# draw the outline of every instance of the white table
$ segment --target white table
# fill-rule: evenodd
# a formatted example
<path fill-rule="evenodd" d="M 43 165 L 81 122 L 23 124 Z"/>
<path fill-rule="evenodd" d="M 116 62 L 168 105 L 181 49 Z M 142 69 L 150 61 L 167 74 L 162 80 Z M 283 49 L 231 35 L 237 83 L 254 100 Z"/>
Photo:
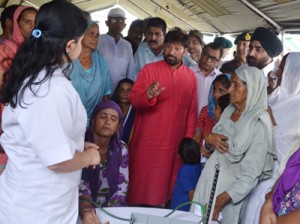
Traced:
<path fill-rule="evenodd" d="M 105 210 L 112 214 L 123 218 L 130 219 L 133 212 L 136 213 L 141 213 L 151 215 L 161 216 L 162 217 L 170 213 L 173 210 L 165 209 L 154 208 L 136 207 L 111 207 L 109 208 L 105 208 Z M 169 218 L 173 218 L 188 221 L 193 221 L 200 222 L 201 218 L 192 213 L 180 211 L 176 211 L 176 212 L 172 214 Z M 108 220 L 111 224 L 126 224 L 130 223 L 126 221 L 122 221 L 111 217 L 99 209 L 96 209 L 97 214 L 101 222 L 103 223 Z M 81 220 L 78 220 L 77 224 L 82 224 Z"/>

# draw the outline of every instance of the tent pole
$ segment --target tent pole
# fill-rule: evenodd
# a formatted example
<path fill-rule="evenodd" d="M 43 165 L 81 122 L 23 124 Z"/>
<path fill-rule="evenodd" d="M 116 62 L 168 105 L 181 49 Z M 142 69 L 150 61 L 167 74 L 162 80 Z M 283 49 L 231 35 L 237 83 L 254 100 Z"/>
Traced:
<path fill-rule="evenodd" d="M 283 28 L 272 19 L 257 8 L 252 4 L 246 0 L 240 0 L 240 1 L 257 14 L 262 17 L 266 20 L 279 31 L 283 30 L 281 29 Z"/>

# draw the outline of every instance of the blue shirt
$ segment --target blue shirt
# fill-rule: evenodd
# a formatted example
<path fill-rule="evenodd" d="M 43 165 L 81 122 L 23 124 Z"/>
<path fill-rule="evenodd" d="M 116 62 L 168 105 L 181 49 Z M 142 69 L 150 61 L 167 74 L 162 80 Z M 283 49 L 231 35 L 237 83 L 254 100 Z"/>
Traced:
<path fill-rule="evenodd" d="M 162 51 L 157 55 L 155 55 L 149 46 L 147 42 L 144 42 L 140 44 L 134 56 L 135 66 L 133 74 L 136 80 L 136 78 L 142 68 L 147 64 L 158 61 L 163 60 L 163 51 Z"/>
<path fill-rule="evenodd" d="M 174 188 L 173 195 L 171 203 L 171 209 L 175 209 L 175 208 L 183 203 L 188 202 L 190 201 L 189 196 L 189 192 L 193 190 L 195 190 L 202 168 L 202 164 L 201 163 L 193 165 L 185 164 L 183 164 L 179 169 L 176 181 Z M 186 205 L 178 209 L 179 210 L 185 211 L 189 211 L 190 207 L 190 205 Z"/>
<path fill-rule="evenodd" d="M 140 71 L 144 66 L 144 65 L 162 60 L 164 59 L 163 54 L 163 50 L 157 55 L 155 55 L 149 46 L 147 42 L 144 42 L 140 44 L 134 56 L 135 66 L 133 74 L 134 78 L 136 79 Z M 188 67 L 192 66 L 196 64 L 188 54 L 186 53 L 183 58 L 183 64 L 187 66 Z"/>

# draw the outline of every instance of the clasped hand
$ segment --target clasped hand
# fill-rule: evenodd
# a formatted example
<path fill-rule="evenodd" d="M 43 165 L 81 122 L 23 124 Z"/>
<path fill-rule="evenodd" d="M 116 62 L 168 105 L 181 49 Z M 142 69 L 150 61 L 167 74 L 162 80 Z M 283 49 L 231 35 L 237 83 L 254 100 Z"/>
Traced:
<path fill-rule="evenodd" d="M 224 153 L 228 152 L 228 147 L 229 147 L 227 142 L 228 138 L 228 137 L 225 136 L 220 134 L 212 133 L 210 133 L 205 136 L 205 141 L 207 145 L 211 145 L 216 149 L 222 153 Z"/>

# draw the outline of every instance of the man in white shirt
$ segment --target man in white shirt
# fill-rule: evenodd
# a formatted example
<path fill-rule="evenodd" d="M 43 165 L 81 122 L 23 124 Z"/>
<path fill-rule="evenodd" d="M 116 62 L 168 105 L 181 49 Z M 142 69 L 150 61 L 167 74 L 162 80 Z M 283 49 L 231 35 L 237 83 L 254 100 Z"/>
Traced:
<path fill-rule="evenodd" d="M 219 44 L 212 42 L 213 43 L 209 43 L 203 47 L 200 59 L 198 65 L 195 65 L 190 67 L 194 72 L 196 74 L 198 91 L 198 115 L 202 108 L 208 104 L 208 96 L 211 85 L 216 76 L 220 74 L 220 71 L 216 68 L 221 59 L 223 53 L 223 49 L 222 48 Z"/>
<path fill-rule="evenodd" d="M 131 44 L 127 41 L 123 39 L 121 33 L 126 26 L 125 21 L 125 13 L 122 9 L 118 8 L 114 8 L 109 11 L 108 16 L 106 23 L 108 27 L 108 33 L 106 34 L 100 35 L 97 48 L 100 53 L 105 59 L 109 65 L 112 82 L 112 93 L 113 93 L 118 83 L 121 79 L 128 78 L 134 80 L 133 76 L 134 62 Z"/>

